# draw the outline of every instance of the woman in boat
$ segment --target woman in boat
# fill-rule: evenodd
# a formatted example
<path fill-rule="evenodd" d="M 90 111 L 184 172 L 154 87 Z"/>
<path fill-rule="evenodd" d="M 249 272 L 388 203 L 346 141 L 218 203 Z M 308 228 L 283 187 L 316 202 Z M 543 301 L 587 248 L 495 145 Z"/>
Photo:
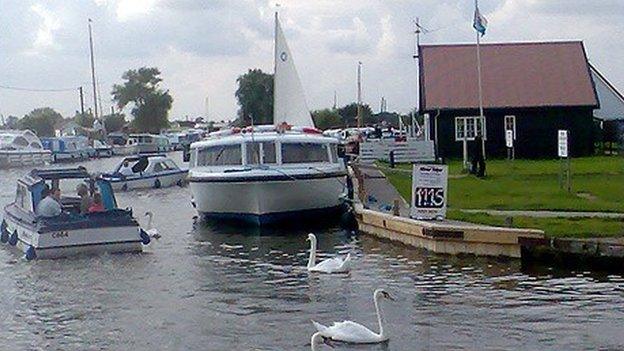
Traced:
<path fill-rule="evenodd" d="M 93 197 L 93 202 L 91 205 L 88 210 L 89 213 L 101 212 L 105 211 L 105 209 L 102 201 L 102 197 L 100 193 L 95 193 Z"/>
<path fill-rule="evenodd" d="M 80 203 L 80 213 L 82 214 L 86 214 L 89 210 L 89 209 L 93 202 L 93 200 L 89 194 L 88 188 L 84 183 L 80 183 L 77 187 L 76 191 L 81 200 Z"/>

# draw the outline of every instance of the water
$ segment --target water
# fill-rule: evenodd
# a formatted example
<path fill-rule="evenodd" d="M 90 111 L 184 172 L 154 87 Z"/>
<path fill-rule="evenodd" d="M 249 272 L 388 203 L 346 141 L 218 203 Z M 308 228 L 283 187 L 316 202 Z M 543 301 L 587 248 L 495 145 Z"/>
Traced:
<path fill-rule="evenodd" d="M 28 262 L 7 248 L 0 248 L 0 350 L 309 350 L 310 335 L 314 332 L 310 319 L 327 324 L 337 320 L 351 319 L 376 329 L 376 319 L 372 303 L 372 290 L 384 286 L 397 300 L 382 304 L 391 338 L 387 344 L 362 346 L 335 345 L 337 350 L 413 350 L 624 349 L 624 277 L 616 275 L 601 275 L 591 272 L 557 272 L 547 267 L 534 272 L 523 269 L 518 261 L 437 255 L 350 233 L 338 228 L 315 229 L 323 256 L 350 251 L 355 254 L 355 267 L 351 273 L 337 276 L 310 275 L 302 268 L 306 265 L 308 244 L 305 240 L 309 228 L 257 232 L 215 224 L 195 224 L 188 188 L 173 188 L 117 194 L 119 206 L 132 206 L 138 216 L 149 210 L 154 213 L 154 223 L 163 236 L 142 254 L 108 255 L 96 257 Z M 13 199 L 16 178 L 28 170 L 0 170 L 0 204 L 4 205 Z M 118 162 L 118 158 L 84 163 L 91 170 L 106 171 Z"/>

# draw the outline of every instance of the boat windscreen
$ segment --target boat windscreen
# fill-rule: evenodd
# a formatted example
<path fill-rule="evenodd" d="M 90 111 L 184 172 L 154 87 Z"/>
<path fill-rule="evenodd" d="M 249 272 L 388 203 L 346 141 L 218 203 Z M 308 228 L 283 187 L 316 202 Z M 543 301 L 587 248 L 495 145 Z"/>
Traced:
<path fill-rule="evenodd" d="M 138 161 L 137 163 L 132 166 L 132 171 L 135 173 L 139 173 L 145 171 L 149 163 L 147 157 L 141 157 Z"/>

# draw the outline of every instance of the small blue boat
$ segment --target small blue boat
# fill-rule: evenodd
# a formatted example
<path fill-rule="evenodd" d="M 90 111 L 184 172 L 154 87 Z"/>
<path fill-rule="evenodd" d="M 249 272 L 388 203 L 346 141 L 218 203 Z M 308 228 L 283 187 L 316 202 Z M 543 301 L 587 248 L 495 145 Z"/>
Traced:
<path fill-rule="evenodd" d="M 52 155 L 52 162 L 71 161 L 78 161 L 88 159 L 91 155 L 95 155 L 95 149 L 89 145 L 88 138 L 83 136 L 64 136 L 60 137 L 47 137 L 41 139 L 44 149 L 51 151 Z"/>

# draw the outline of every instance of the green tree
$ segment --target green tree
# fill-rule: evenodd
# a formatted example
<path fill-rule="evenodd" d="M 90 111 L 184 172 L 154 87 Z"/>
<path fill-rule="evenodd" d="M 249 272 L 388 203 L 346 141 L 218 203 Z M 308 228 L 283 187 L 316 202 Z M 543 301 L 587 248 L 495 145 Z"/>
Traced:
<path fill-rule="evenodd" d="M 89 112 L 86 112 L 83 114 L 77 111 L 73 118 L 73 121 L 80 126 L 86 128 L 91 128 L 93 127 L 93 123 L 95 119 L 93 115 Z"/>
<path fill-rule="evenodd" d="M 316 110 L 312 112 L 312 116 L 314 123 L 316 127 L 322 130 L 333 128 L 339 128 L 344 125 L 342 119 L 340 115 L 337 111 L 331 109 L 325 108 L 326 109 Z"/>
<path fill-rule="evenodd" d="M 47 107 L 35 109 L 23 117 L 19 122 L 19 129 L 29 129 L 36 133 L 40 137 L 50 137 L 55 135 L 55 125 L 63 120 L 62 115 L 51 108 Z"/>
<path fill-rule="evenodd" d="M 102 117 L 106 131 L 110 133 L 110 132 L 114 132 L 122 130 L 125 124 L 126 124 L 125 115 L 120 113 L 116 113 L 114 114 L 110 114 Z"/>
<path fill-rule="evenodd" d="M 237 81 L 238 87 L 235 93 L 240 108 L 238 112 L 238 125 L 251 125 L 251 117 L 255 125 L 264 124 L 273 124 L 273 75 L 262 72 L 260 69 L 250 69 L 248 72 L 238 77 Z"/>
<path fill-rule="evenodd" d="M 121 109 L 130 104 L 134 105 L 130 113 L 134 116 L 133 127 L 141 132 L 157 133 L 169 126 L 168 113 L 172 106 L 173 100 L 168 91 L 163 91 L 159 85 L 162 81 L 158 68 L 152 67 L 143 67 L 136 70 L 128 70 L 121 77 L 126 81 L 121 85 L 114 84 L 112 93 L 113 99 Z"/>
<path fill-rule="evenodd" d="M 338 114 L 342 117 L 343 123 L 347 126 L 357 126 L 357 119 L 356 121 L 357 114 L 357 103 L 352 103 L 342 107 L 337 110 Z M 362 126 L 366 125 L 367 121 L 369 121 L 372 115 L 372 111 L 369 105 L 363 103 L 362 108 L 362 113 L 363 117 Z"/>

